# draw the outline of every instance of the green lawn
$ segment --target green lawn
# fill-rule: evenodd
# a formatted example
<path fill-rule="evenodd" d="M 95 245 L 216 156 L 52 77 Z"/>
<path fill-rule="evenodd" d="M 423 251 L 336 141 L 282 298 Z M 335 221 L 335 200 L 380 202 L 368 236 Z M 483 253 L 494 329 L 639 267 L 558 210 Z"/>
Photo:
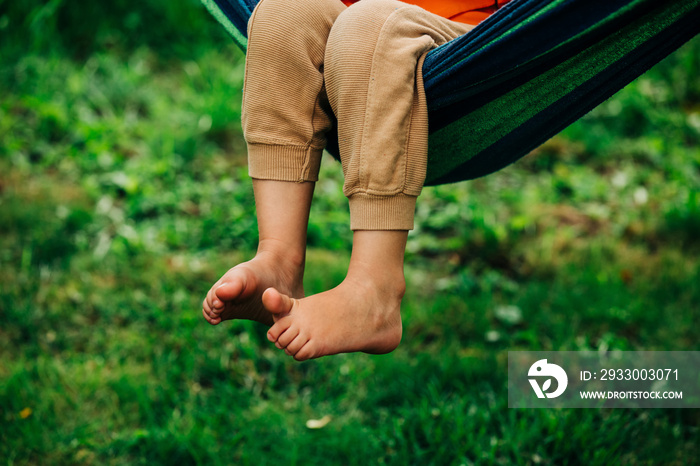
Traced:
<path fill-rule="evenodd" d="M 201 317 L 200 301 L 212 283 L 231 266 L 250 257 L 256 245 L 256 225 L 239 119 L 243 57 L 193 1 L 169 7 L 166 16 L 183 30 L 194 28 L 175 41 L 166 26 L 149 33 L 149 9 L 144 7 L 132 21 L 137 40 L 105 14 L 101 29 L 72 32 L 68 6 L 31 0 L 25 20 L 11 18 L 0 0 L 0 31 L 15 39 L 0 43 L 0 103 L 0 456 L 9 464 L 551 464 L 692 464 L 700 457 L 700 410 L 515 410 L 507 408 L 507 351 L 512 350 L 700 350 L 700 42 L 697 38 L 613 98 L 511 168 L 472 182 L 426 189 L 418 204 L 417 229 L 409 236 L 403 343 L 389 356 L 351 354 L 298 363 L 274 348 L 265 338 L 265 328 L 246 321 L 211 327 Z M 349 260 L 351 234 L 340 165 L 326 158 L 312 213 L 305 287 L 312 294 L 341 282 Z M 30 27 L 33 40 L 24 49 L 18 39 L 22 27 Z M 331 419 L 320 429 L 307 428 L 307 420 Z M 515 306 L 522 317 L 509 319 L 503 307 Z M 127 8 L 121 0 L 108 8 Z"/>

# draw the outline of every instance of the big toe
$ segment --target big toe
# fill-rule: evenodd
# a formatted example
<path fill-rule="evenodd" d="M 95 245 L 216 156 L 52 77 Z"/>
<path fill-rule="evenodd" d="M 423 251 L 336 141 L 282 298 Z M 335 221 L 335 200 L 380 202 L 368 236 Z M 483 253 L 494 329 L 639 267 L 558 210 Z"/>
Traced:
<path fill-rule="evenodd" d="M 243 276 L 233 276 L 230 280 L 225 282 L 214 290 L 216 297 L 223 301 L 230 301 L 240 297 L 244 294 L 248 280 Z"/>
<path fill-rule="evenodd" d="M 262 298 L 263 306 L 270 312 L 274 314 L 282 314 L 289 313 L 293 308 L 295 300 L 286 295 L 281 293 L 274 288 L 269 288 L 263 293 Z"/>

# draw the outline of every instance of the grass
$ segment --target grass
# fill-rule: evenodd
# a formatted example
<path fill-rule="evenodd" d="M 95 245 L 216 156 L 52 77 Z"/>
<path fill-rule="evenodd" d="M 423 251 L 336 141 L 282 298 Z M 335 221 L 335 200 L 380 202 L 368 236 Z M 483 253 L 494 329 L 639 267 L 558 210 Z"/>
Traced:
<path fill-rule="evenodd" d="M 407 262 L 408 294 L 404 301 L 404 342 L 388 356 L 352 354 L 296 364 L 265 341 L 264 328 L 245 321 L 210 328 L 198 312 L 204 292 L 223 272 L 255 251 L 256 227 L 239 121 L 242 55 L 230 45 L 207 47 L 208 34 L 187 56 L 182 43 L 161 54 L 159 41 L 134 46 L 116 36 L 93 49 L 49 49 L 45 39 L 24 53 L 5 45 L 18 59 L 0 64 L 0 69 L 0 209 L 0 456 L 9 464 L 449 464 L 692 464 L 700 455 L 700 418 L 697 410 L 508 410 L 506 389 L 507 350 L 698 350 L 700 297 L 700 82 L 700 41 L 694 40 L 605 104 L 514 166 L 474 182 L 426 189 L 419 202 L 416 231 L 410 235 Z M 325 159 L 311 218 L 306 287 L 313 294 L 341 282 L 349 259 L 348 211 L 338 164 Z M 515 305 L 523 319 L 509 320 L 501 310 Z M 321 429 L 307 428 L 307 420 L 332 417 Z M 203 10 L 192 8 L 196 24 L 206 23 Z"/>

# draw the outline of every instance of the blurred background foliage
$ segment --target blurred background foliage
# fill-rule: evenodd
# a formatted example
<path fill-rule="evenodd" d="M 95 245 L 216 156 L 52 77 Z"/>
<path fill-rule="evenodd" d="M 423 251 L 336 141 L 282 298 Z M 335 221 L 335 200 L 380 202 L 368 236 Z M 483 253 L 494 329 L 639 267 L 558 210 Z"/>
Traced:
<path fill-rule="evenodd" d="M 404 343 L 388 356 L 345 355 L 297 364 L 270 346 L 260 326 L 239 322 L 211 328 L 202 319 L 198 308 L 206 290 L 225 270 L 253 254 L 258 236 L 239 120 L 244 56 L 196 0 L 83 2 L 66 0 L 0 0 L 0 456 L 10 464 L 200 463 L 403 464 L 610 464 L 689 464 L 700 455 L 700 418 L 695 410 L 596 411 L 592 410 L 516 411 L 507 409 L 505 370 L 508 350 L 698 350 L 700 293 L 700 42 L 697 38 L 571 127 L 513 166 L 473 182 L 426 189 L 418 202 L 416 230 L 410 235 L 406 271 L 409 289 L 403 308 Z M 325 159 L 309 226 L 309 252 L 305 286 L 309 294 L 330 288 L 344 278 L 352 238 L 339 164 Z M 323 429 L 307 429 L 306 420 L 333 417 Z"/>
<path fill-rule="evenodd" d="M 29 52 L 42 54 L 59 53 L 78 60 L 84 60 L 95 52 L 128 53 L 143 47 L 157 50 L 161 58 L 190 58 L 204 52 L 217 42 L 228 45 L 226 33 L 209 18 L 201 14 L 202 7 L 198 0 L 182 0 L 178 1 L 154 0 L 136 2 L 129 0 L 116 0 L 108 2 L 82 2 L 74 0 L 25 0 L 21 1 L 1 0 L 0 7 L 3 16 L 0 25 L 4 38 L 8 43 L 3 44 L 3 53 L 23 55 Z"/>

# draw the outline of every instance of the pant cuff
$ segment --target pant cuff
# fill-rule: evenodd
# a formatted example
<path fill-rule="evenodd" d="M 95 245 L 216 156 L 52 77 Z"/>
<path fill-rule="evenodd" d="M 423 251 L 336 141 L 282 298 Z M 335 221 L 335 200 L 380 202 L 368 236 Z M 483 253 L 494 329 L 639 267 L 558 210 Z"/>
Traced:
<path fill-rule="evenodd" d="M 417 197 L 401 193 L 393 196 L 380 196 L 362 193 L 357 193 L 349 197 L 351 225 L 351 230 L 412 230 L 414 226 L 414 216 Z"/>
<path fill-rule="evenodd" d="M 249 175 L 253 178 L 270 180 L 302 182 L 307 181 L 317 181 L 323 149 L 306 146 L 281 145 L 258 143 L 248 143 L 248 167 Z"/>

